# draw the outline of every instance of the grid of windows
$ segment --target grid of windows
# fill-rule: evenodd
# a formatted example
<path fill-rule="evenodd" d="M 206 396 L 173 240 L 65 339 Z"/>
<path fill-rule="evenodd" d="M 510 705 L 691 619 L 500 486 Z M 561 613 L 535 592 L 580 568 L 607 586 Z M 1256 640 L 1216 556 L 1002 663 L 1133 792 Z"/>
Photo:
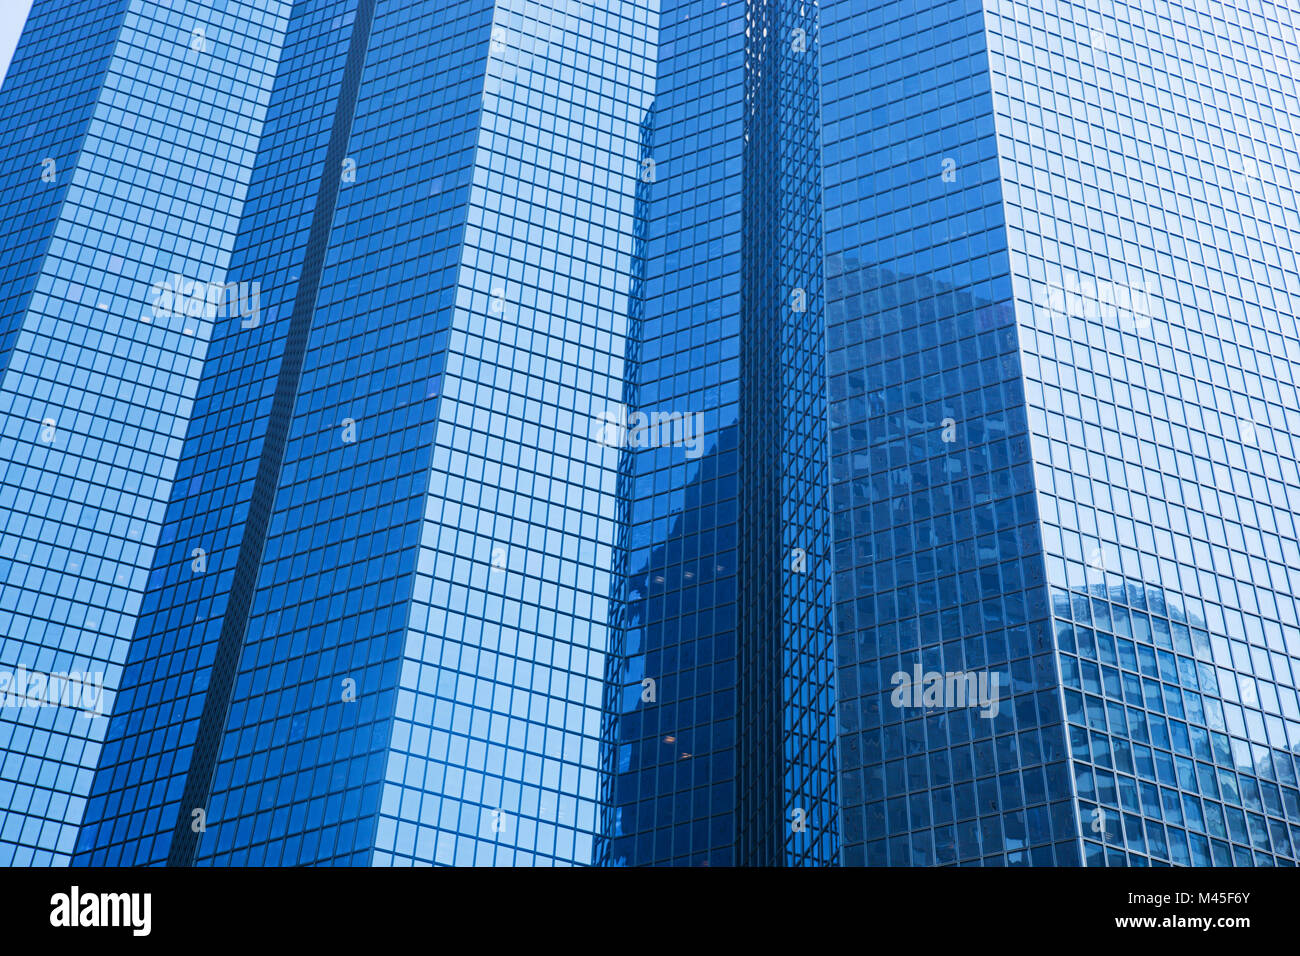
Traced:
<path fill-rule="evenodd" d="M 49 154 L 15 185 L 19 195 L 58 190 L 57 222 L 47 202 L 32 228 L 49 230 L 18 245 L 5 277 L 35 279 L 24 313 L 11 315 L 8 362 L 0 386 L 0 459 L 3 472 L 0 503 L 0 667 L 9 672 L 89 674 L 104 687 L 98 710 L 111 711 L 161 525 L 212 326 L 208 314 L 183 309 L 160 289 L 193 296 L 195 285 L 224 282 L 282 38 L 284 2 L 194 2 L 185 6 L 134 0 L 125 4 L 73 5 L 67 10 L 101 25 L 94 36 L 111 54 L 61 66 L 73 76 L 55 84 L 74 95 L 62 129 L 28 146 Z M 36 707 L 29 702 L 0 710 L 0 733 L 7 756 L 1 776 L 0 862 L 20 864 L 67 862 L 108 721 L 67 705 Z M 68 39 L 55 11 L 38 5 L 29 31 L 50 41 Z M 96 82 L 93 111 L 79 118 Z M 20 68 L 14 79 L 21 91 L 28 73 Z M 31 257 L 43 245 L 38 268 Z"/>
<path fill-rule="evenodd" d="M 246 214 L 232 253 L 230 281 L 261 282 L 261 314 L 251 327 L 236 315 L 216 323 L 155 561 L 89 800 L 74 862 L 98 865 L 153 865 L 167 861 L 189 770 L 245 530 L 296 299 L 304 294 L 314 303 L 314 290 L 300 289 L 312 221 L 323 182 L 339 183 L 322 170 L 356 14 L 356 0 L 312 0 L 296 3 L 285 27 L 284 50 L 268 109 L 264 143 L 251 176 Z"/>
<path fill-rule="evenodd" d="M 700 416 L 704 431 L 694 460 L 682 446 L 629 448 L 623 463 L 626 493 L 615 641 L 603 762 L 607 776 L 598 863 L 621 865 L 728 865 L 736 863 L 739 450 L 738 428 L 745 83 L 745 5 L 695 1 L 661 5 L 654 114 L 646 129 L 643 180 L 644 278 L 630 353 L 628 412 L 677 412 Z"/>
<path fill-rule="evenodd" d="M 275 272 L 264 331 L 222 328 L 196 425 L 167 561 L 158 573 L 150 628 L 132 654 L 133 693 L 96 783 L 95 822 L 83 831 L 81 854 L 90 862 L 173 860 L 195 809 L 206 823 L 193 858 L 200 864 L 590 862 L 612 508 L 613 460 L 592 439 L 595 408 L 618 400 L 635 175 L 648 11 L 640 4 L 575 11 L 566 5 L 378 1 L 371 23 L 354 4 L 296 3 L 271 116 L 275 135 L 257 172 L 258 197 L 239 242 L 243 270 Z M 267 473 L 279 413 L 286 433 L 264 545 L 240 537 L 260 506 L 255 477 Z M 354 119 L 318 90 L 337 90 L 345 52 L 360 39 L 365 62 Z M 331 125 L 352 129 L 342 170 L 319 167 Z M 211 577 L 196 581 L 186 559 L 197 533 L 214 541 Z M 251 553 L 257 577 L 245 628 L 240 626 L 237 567 Z M 294 286 L 323 258 L 318 294 Z M 338 192 L 337 211 L 319 219 L 330 188 Z M 168 718 L 142 733 L 150 707 Z M 214 757 L 209 785 L 201 769 L 205 751 Z M 244 463 L 230 470 L 231 437 Z M 228 713 L 218 685 L 229 674 Z"/>
<path fill-rule="evenodd" d="M 28 313 L 70 185 L 78 151 L 89 124 L 121 23 L 122 4 L 116 0 L 61 5 L 55 0 L 34 3 L 25 34 L 0 93 L 0 216 L 5 254 L 0 262 L 0 374 L 8 367 L 13 348 L 26 328 Z M 5 707 L 0 725 L 0 861 L 19 864 L 52 864 L 68 851 L 69 831 L 64 822 L 78 818 L 82 793 L 76 792 L 85 756 L 87 721 L 70 712 L 44 711 L 30 715 Z M 30 423 L 11 422 L 0 435 L 0 472 L 7 496 L 12 493 L 9 462 L 19 441 L 31 442 Z M 0 605 L 0 659 L 9 665 L 31 661 L 31 649 L 5 639 L 16 603 Z M 8 586 L 11 579 L 25 577 L 23 566 L 14 575 L 11 564 L 17 542 L 6 534 L 0 540 L 0 596 L 11 600 L 23 591 Z M 32 143 L 44 144 L 41 165 L 32 165 Z M 50 96 L 59 104 L 51 109 Z"/>
<path fill-rule="evenodd" d="M 0 238 L 6 253 L 0 261 L 0 371 L 7 367 L 12 346 L 23 327 L 23 321 L 72 177 L 66 172 L 73 167 L 112 55 L 126 5 L 120 0 L 35 0 L 20 44 L 0 90 Z M 33 143 L 43 145 L 37 166 L 32 164 Z"/>
<path fill-rule="evenodd" d="M 1049 12 L 998 0 L 987 7 L 991 75 L 1032 440 L 1085 853 L 1088 863 L 1272 864 L 1299 860 L 1295 751 L 1300 744 L 1300 621 L 1294 596 L 1300 573 L 1295 514 L 1300 505 L 1297 457 L 1300 276 L 1295 255 L 1300 236 L 1293 176 L 1300 171 L 1297 12 L 1272 2 L 1107 4 L 1104 11 L 1065 2 Z"/>
<path fill-rule="evenodd" d="M 1133 585 L 1099 585 L 1055 598 L 1056 628 L 1086 858 L 1089 865 L 1145 865 L 1149 862 L 1216 866 L 1294 865 L 1300 840 L 1300 803 L 1294 753 L 1268 743 L 1264 720 L 1281 721 L 1266 712 L 1295 708 L 1279 701 L 1295 695 L 1287 655 L 1253 646 L 1239 669 L 1276 675 L 1282 686 L 1254 680 L 1215 662 L 1234 659 L 1230 643 L 1166 603 L 1163 593 Z"/>
<path fill-rule="evenodd" d="M 781 315 L 779 382 L 771 399 L 779 409 L 782 590 L 780 641 L 782 646 L 780 698 L 782 709 L 780 771 L 783 777 L 780 827 L 785 853 L 768 858 L 789 865 L 831 865 L 839 861 L 834 658 L 826 439 L 825 345 L 821 183 L 821 115 L 817 3 L 800 1 L 777 3 L 770 43 L 778 69 L 774 110 L 776 173 L 779 186 L 777 269 L 772 270 L 779 278 L 773 314 Z"/>
<path fill-rule="evenodd" d="M 849 864 L 927 865 L 959 862 L 1069 864 L 1080 859 L 1045 591 L 1020 377 L 981 2 L 831 2 L 823 6 L 822 48 L 828 380 L 840 737 L 842 860 Z M 983 707 L 953 681 L 950 696 L 909 695 L 904 685 L 930 673 L 984 681 Z"/>
<path fill-rule="evenodd" d="M 244 865 L 363 864 L 371 861 L 427 477 L 440 352 L 447 337 L 438 320 L 451 308 L 473 134 L 485 41 L 486 11 L 484 3 L 379 2 L 359 5 L 340 104 L 323 174 L 338 196 L 329 231 L 309 237 L 308 254 L 324 261 L 304 348 L 266 540 L 211 782 L 209 827 L 197 851 L 199 864 Z"/>
<path fill-rule="evenodd" d="M 651 13 L 645 0 L 615 0 L 598 5 L 501 0 L 492 25 L 470 206 L 437 420 L 434 455 L 377 839 L 377 861 L 452 864 L 590 864 L 595 826 L 602 681 L 607 647 L 617 450 L 599 443 L 601 415 L 620 402 L 628 302 L 639 134 L 649 104 Z"/>
<path fill-rule="evenodd" d="M 737 863 L 751 866 L 774 858 L 784 840 L 782 785 L 783 715 L 781 705 L 781 681 L 784 647 L 780 637 L 783 579 L 787 571 L 777 559 L 782 543 L 782 461 L 771 451 L 782 422 L 779 394 L 782 355 L 772 344 L 782 341 L 781 328 L 786 318 L 781 303 L 780 236 L 779 152 L 780 130 L 778 107 L 782 39 L 777 34 L 777 4 L 745 4 L 745 61 L 740 302 L 739 330 L 740 368 L 738 424 L 740 496 L 738 517 L 737 632 Z M 790 827 L 806 825 L 802 818 Z"/>
<path fill-rule="evenodd" d="M 1293 864 L 1300 861 L 1300 512 L 1297 217 L 1299 14 L 1275 0 L 1032 3 L 1014 0 L 38 0 L 0 104 L 0 671 L 103 672 L 105 720 L 69 707 L 0 707 L 0 863 L 185 864 Z M 194 290 L 235 282 L 235 310 L 192 315 L 157 308 L 176 276 Z"/>
<path fill-rule="evenodd" d="M 814 6 L 800 3 L 720 4 L 678 3 L 662 8 L 655 110 L 641 138 L 645 180 L 638 215 L 638 275 L 628 347 L 628 409 L 702 414 L 706 432 L 695 461 L 680 448 L 638 448 L 623 456 L 614 646 L 608 678 L 602 826 L 597 861 L 620 865 L 827 862 L 835 857 L 833 685 L 830 672 L 824 489 L 820 235 Z"/>

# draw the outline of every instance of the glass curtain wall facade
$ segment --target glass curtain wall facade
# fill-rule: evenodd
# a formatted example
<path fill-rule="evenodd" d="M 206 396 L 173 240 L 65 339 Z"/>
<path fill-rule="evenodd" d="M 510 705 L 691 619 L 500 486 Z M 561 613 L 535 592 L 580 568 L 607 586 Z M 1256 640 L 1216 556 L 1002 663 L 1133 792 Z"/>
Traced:
<path fill-rule="evenodd" d="M 972 2 L 830 2 L 822 14 L 830 438 L 844 863 L 876 865 L 1077 863 L 1079 857 L 1038 527 L 1003 212 L 982 5 Z M 997 675 L 1003 698 L 998 709 L 899 693 L 903 678 L 927 675 Z"/>
<path fill-rule="evenodd" d="M 433 452 L 379 824 L 376 862 L 496 865 L 589 864 L 596 830 L 603 677 L 608 646 L 618 453 L 600 440 L 599 415 L 622 401 L 640 133 L 651 98 L 653 6 L 645 0 L 576 4 L 561 0 L 497 0 L 493 21 L 466 230 L 434 434 Z"/>
<path fill-rule="evenodd" d="M 1062 5 L 1045 14 L 1025 4 L 990 0 L 985 11 L 995 123 L 1038 502 L 1084 855 L 1088 865 L 1293 865 L 1300 860 L 1300 809 L 1296 757 L 1300 749 L 1300 633 L 1295 595 L 1300 576 L 1297 365 L 1300 360 L 1300 220 L 1296 195 L 1300 12 L 1271 2 L 1113 4 L 1104 18 L 1082 5 Z"/>
<path fill-rule="evenodd" d="M 798 3 L 714 4 L 686 2 L 662 4 L 655 106 L 643 137 L 640 237 L 628 363 L 628 413 L 698 420 L 703 433 L 694 447 L 657 440 L 624 449 L 620 466 L 620 547 L 616 564 L 615 645 L 609 662 L 604 751 L 604 812 L 595 861 L 603 865 L 770 865 L 833 862 L 836 849 L 834 735 L 824 481 L 821 278 L 815 5 Z"/>
<path fill-rule="evenodd" d="M 1297 127 L 1295 13 L 1278 4 L 1108 5 L 1104 15 L 1079 5 L 829 2 L 823 12 L 823 61 L 828 345 L 844 863 L 1294 864 L 1297 793 L 1296 464 L 1291 438 L 1297 406 L 1295 135 Z M 998 673 L 1004 691 L 996 711 L 900 692 L 900 677 Z"/>
<path fill-rule="evenodd" d="M 614 481 L 590 430 L 588 406 L 618 400 L 629 275 L 644 56 L 630 57 L 649 27 L 647 6 L 361 1 L 295 4 L 270 112 L 276 133 L 260 159 L 247 225 L 237 246 L 242 273 L 265 276 L 273 290 L 261 328 L 222 327 L 184 456 L 185 496 L 168 512 L 169 550 L 159 562 L 75 858 L 94 864 L 585 863 L 591 859 Z M 205 570 L 196 575 L 192 551 L 207 541 Z"/>
<path fill-rule="evenodd" d="M 738 431 L 743 183 L 741 147 L 744 127 L 745 5 L 661 3 L 654 105 L 642 134 L 636 299 L 628 344 L 627 415 L 674 415 L 698 426 L 693 447 L 656 434 L 641 444 L 630 428 L 620 450 L 620 534 L 614 640 L 609 666 L 603 755 L 605 790 L 598 859 L 608 865 L 732 865 L 736 862 L 737 796 L 737 660 L 740 463 Z"/>
<path fill-rule="evenodd" d="M 1085 4 L 981 0 L 38 0 L 0 99 L 0 217 L 8 236 L 0 273 L 0 672 L 102 676 L 98 704 L 0 707 L 0 863 L 127 865 L 1264 865 L 1300 863 L 1300 550 L 1298 233 L 1300 14 L 1272 0 Z"/>
<path fill-rule="evenodd" d="M 6 144 L 0 157 L 7 225 L 0 372 L 0 667 L 9 679 L 0 715 L 0 864 L 49 865 L 68 861 L 142 604 L 217 311 L 227 308 L 207 291 L 223 290 L 283 37 L 288 1 L 214 0 L 179 5 L 149 0 L 66 3 L 37 0 L 0 98 Z"/>

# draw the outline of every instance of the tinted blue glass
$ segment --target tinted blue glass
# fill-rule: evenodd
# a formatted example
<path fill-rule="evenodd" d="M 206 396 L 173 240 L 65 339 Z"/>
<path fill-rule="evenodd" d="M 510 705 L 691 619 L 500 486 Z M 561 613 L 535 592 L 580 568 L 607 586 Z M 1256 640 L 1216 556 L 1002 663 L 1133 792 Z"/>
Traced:
<path fill-rule="evenodd" d="M 236 272 L 268 283 L 265 322 L 219 327 L 150 596 L 78 852 L 88 861 L 198 863 L 590 863 L 616 460 L 594 441 L 593 417 L 620 394 L 642 72 L 626 51 L 646 48 L 647 10 L 634 2 L 576 14 L 565 5 L 383 2 L 294 4 L 248 215 L 236 245 Z M 587 87 L 608 93 L 584 104 Z"/>
<path fill-rule="evenodd" d="M 827 473 L 827 424 L 823 242 L 819 10 L 814 2 L 777 3 L 769 16 L 767 57 L 775 64 L 772 155 L 780 194 L 774 216 L 778 283 L 769 315 L 781 316 L 774 337 L 781 346 L 767 403 L 772 412 L 756 454 L 772 454 L 766 436 L 780 434 L 780 542 L 782 603 L 779 612 L 781 749 L 778 759 L 782 805 L 777 852 L 760 856 L 755 862 L 792 865 L 832 865 L 840 859 L 839 813 L 831 555 Z"/>
<path fill-rule="evenodd" d="M 834 736 L 824 479 L 821 268 L 815 6 L 671 3 L 662 6 L 655 108 L 643 134 L 637 273 L 629 338 L 627 407 L 633 414 L 683 416 L 704 429 L 697 446 L 647 441 L 625 450 L 620 474 L 621 540 L 616 560 L 615 653 L 611 656 L 605 734 L 605 811 L 597 861 L 621 865 L 828 862 L 836 857 Z"/>
<path fill-rule="evenodd" d="M 987 15 L 994 111 L 1035 471 L 1084 851 L 1088 864 L 1274 865 L 1300 861 L 1300 805 L 1295 758 L 1299 734 L 1296 510 L 1297 336 L 1297 222 L 1290 170 L 1297 168 L 1295 78 L 1295 9 L 1272 3 L 1118 5 L 1104 17 L 1072 4 L 1046 16 L 1024 4 L 990 2 Z"/>
<path fill-rule="evenodd" d="M 629 380 L 625 415 L 675 415 L 700 426 L 695 448 L 650 435 L 643 443 L 629 428 L 622 466 L 623 509 L 617 623 L 607 705 L 611 718 L 606 730 L 607 814 L 602 826 L 601 862 L 620 864 L 670 863 L 724 865 L 735 863 L 737 707 L 736 617 L 739 475 L 737 420 L 738 407 L 745 20 L 743 4 L 669 3 L 662 7 L 656 99 L 640 145 L 642 230 L 635 321 L 629 331 Z"/>
<path fill-rule="evenodd" d="M 0 745 L 14 758 L 4 760 L 0 863 L 63 863 L 71 851 L 146 585 L 215 317 L 228 311 L 224 285 L 279 53 L 287 2 L 193 2 L 181 11 L 172 4 L 134 0 L 128 3 L 37 3 L 0 104 L 8 129 L 29 137 L 23 154 L 8 151 L 4 173 L 12 200 L 5 221 L 23 224 L 26 235 L 5 251 L 6 319 L 0 401 L 2 480 L 0 503 L 0 666 L 7 675 L 47 681 L 45 693 L 0 711 Z M 94 700 L 70 700 L 67 674 L 74 678 L 74 697 L 95 686 Z M 47 97 L 63 96 L 52 113 Z M 45 159 L 33 166 L 33 147 Z"/>
<path fill-rule="evenodd" d="M 959 862 L 1065 864 L 1079 861 L 1078 834 L 1070 793 L 1025 417 L 981 3 L 830 2 L 824 7 L 823 52 L 828 379 L 840 736 L 843 861 L 852 864 L 927 865 Z"/>
<path fill-rule="evenodd" d="M 1088 5 L 962 0 L 36 0 L 0 108 L 0 855 L 2 863 L 353 865 L 1291 864 L 1300 861 L 1300 584 L 1296 261 L 1296 14 L 1273 0 Z"/>
<path fill-rule="evenodd" d="M 599 442 L 598 414 L 620 400 L 628 307 L 638 136 L 648 103 L 648 5 L 642 0 L 614 0 L 597 5 L 503 0 L 495 5 L 486 56 L 470 197 L 447 350 L 420 536 L 378 832 L 376 861 L 397 863 L 560 865 L 591 863 L 596 818 L 602 677 L 609 640 L 610 575 L 617 452 Z"/>
<path fill-rule="evenodd" d="M 232 273 L 245 281 L 263 281 L 262 313 L 254 326 L 230 319 L 217 324 L 155 566 L 140 623 L 127 662 L 121 698 L 110 727 L 79 842 L 79 859 L 111 864 L 161 863 L 167 861 L 194 752 L 224 622 L 248 596 L 231 594 L 251 513 L 259 462 L 268 442 L 268 427 L 305 264 L 314 213 L 325 181 L 337 183 L 342 174 L 326 176 L 322 168 L 339 97 L 339 82 L 353 33 L 356 2 L 296 4 L 286 28 L 285 51 L 268 110 L 267 148 L 260 153 L 250 189 L 247 217 L 234 249 Z M 325 77 L 335 81 L 327 98 L 319 90 Z M 232 664 L 224 654 L 219 662 L 227 671 Z M 201 742 L 212 749 L 214 733 Z"/>

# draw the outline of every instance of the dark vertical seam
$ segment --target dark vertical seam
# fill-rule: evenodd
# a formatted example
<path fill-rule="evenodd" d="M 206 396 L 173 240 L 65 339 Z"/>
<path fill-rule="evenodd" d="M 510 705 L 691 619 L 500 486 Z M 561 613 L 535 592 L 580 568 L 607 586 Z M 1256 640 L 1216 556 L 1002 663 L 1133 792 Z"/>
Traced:
<path fill-rule="evenodd" d="M 248 629 L 249 614 L 268 533 L 269 523 L 284 461 L 288 435 L 302 375 L 306 349 L 341 184 L 341 168 L 349 142 L 371 30 L 376 0 L 359 0 L 320 181 L 301 274 L 276 383 L 276 387 L 219 640 L 167 859 L 167 866 L 192 866 L 198 853 L 198 834 L 192 827 L 192 811 L 205 807 L 210 797 L 220 741 L 230 708 L 234 679 Z"/>

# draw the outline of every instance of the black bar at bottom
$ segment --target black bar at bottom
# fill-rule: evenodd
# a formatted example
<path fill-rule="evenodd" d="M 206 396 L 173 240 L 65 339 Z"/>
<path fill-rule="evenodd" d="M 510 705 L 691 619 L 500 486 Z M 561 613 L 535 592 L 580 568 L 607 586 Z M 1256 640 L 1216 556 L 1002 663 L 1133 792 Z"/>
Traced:
<path fill-rule="evenodd" d="M 734 947 L 742 937 L 757 936 L 773 946 L 786 937 L 802 948 L 827 948 L 846 934 L 855 950 L 909 937 L 930 947 L 945 944 L 1020 940 L 1047 943 L 1102 938 L 1151 944 L 1182 942 L 1193 934 L 1229 947 L 1260 931 L 1273 937 L 1296 930 L 1296 876 L 1294 870 L 1194 869 L 693 870 L 565 871 L 557 873 L 522 870 L 199 869 L 79 869 L 0 870 L 0 924 L 9 947 L 29 938 L 123 945 L 257 943 L 382 947 L 413 938 L 428 941 L 432 951 L 483 946 L 499 949 L 513 935 L 532 949 L 571 945 L 589 949 L 624 939 L 674 947 L 717 937 Z"/>

